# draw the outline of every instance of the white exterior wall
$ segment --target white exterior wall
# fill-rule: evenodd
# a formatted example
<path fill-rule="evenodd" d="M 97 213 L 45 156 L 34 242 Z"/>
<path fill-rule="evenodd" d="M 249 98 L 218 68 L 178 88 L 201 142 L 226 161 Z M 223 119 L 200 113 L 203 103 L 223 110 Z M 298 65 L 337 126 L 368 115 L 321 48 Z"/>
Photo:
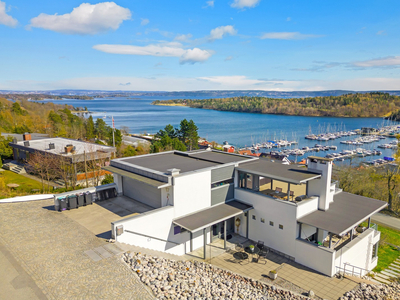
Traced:
<path fill-rule="evenodd" d="M 297 203 L 297 219 L 298 219 L 304 216 L 317 210 L 318 210 L 318 206 L 319 198 L 317 197 L 313 197 L 313 198 L 305 200 L 302 201 Z"/>
<path fill-rule="evenodd" d="M 169 205 L 167 206 L 171 206 L 174 205 L 173 200 L 173 188 L 171 187 L 161 188 L 161 206 L 163 207 Z"/>
<path fill-rule="evenodd" d="M 175 211 L 175 218 L 186 215 L 211 206 L 211 170 L 199 172 L 194 172 L 190 174 L 182 176 L 177 176 L 173 178 L 173 200 Z"/>
<path fill-rule="evenodd" d="M 113 174 L 114 182 L 116 185 L 117 189 L 117 193 L 118 195 L 122 195 L 123 193 L 123 183 L 122 176 L 118 174 L 114 173 Z"/>
<path fill-rule="evenodd" d="M 123 224 L 124 232 L 121 236 L 115 236 L 117 241 L 123 243 L 134 245 L 147 248 L 154 250 L 161 251 L 178 255 L 183 255 L 185 252 L 185 243 L 188 250 L 190 246 L 189 239 L 189 233 L 187 232 L 180 234 L 174 235 L 174 228 L 172 221 L 174 214 L 174 210 L 172 206 L 168 206 L 122 220 L 112 223 L 112 229 L 115 234 L 115 227 Z M 182 244 L 181 245 L 177 245 L 139 235 L 126 232 L 128 230 L 153 237 Z"/>
<path fill-rule="evenodd" d="M 316 233 L 317 229 L 318 228 L 309 225 L 303 224 L 302 223 L 301 230 L 301 238 L 304 239 L 305 239 L 312 235 Z M 299 225 L 297 225 L 298 227 L 299 229 Z"/>
<path fill-rule="evenodd" d="M 315 195 L 319 196 L 319 203 L 318 208 L 321 210 L 327 210 L 329 207 L 329 203 L 333 201 L 334 190 L 332 193 L 331 188 L 332 164 L 332 162 L 328 161 L 322 161 L 324 162 L 319 161 L 315 162 L 308 160 L 308 171 L 316 171 L 321 173 L 321 178 L 316 180 L 312 180 L 308 182 L 308 195 Z"/>
<path fill-rule="evenodd" d="M 335 264 L 334 266 L 335 258 L 335 251 L 321 246 L 297 239 L 295 242 L 296 256 L 296 262 L 306 266 L 324 274 L 332 277 L 335 273 Z"/>
<path fill-rule="evenodd" d="M 235 199 L 240 200 L 253 205 L 254 209 L 249 211 L 249 239 L 256 241 L 261 240 L 265 242 L 265 245 L 288 255 L 295 257 L 296 224 L 296 205 L 289 202 L 285 202 L 244 190 L 245 189 L 235 189 Z M 240 234 L 244 236 L 246 235 L 246 219 L 243 214 L 241 216 Z M 265 223 L 261 223 L 261 218 L 265 218 Z M 270 226 L 270 221 L 274 221 L 274 226 Z M 283 229 L 279 229 L 279 224 L 283 225 Z M 256 216 L 256 221 L 251 217 L 254 215 Z"/>
<path fill-rule="evenodd" d="M 372 255 L 373 245 L 377 243 L 380 239 L 380 232 L 370 228 L 365 231 L 343 247 L 336 252 L 335 266 L 338 267 L 343 268 L 345 263 L 348 263 L 349 265 L 368 270 L 369 271 L 375 267 L 377 263 L 377 257 L 372 260 Z M 347 271 L 351 272 L 352 267 L 347 267 Z M 364 271 L 362 275 L 366 275 L 367 271 Z M 359 272 L 359 270 L 355 268 L 355 272 Z"/>

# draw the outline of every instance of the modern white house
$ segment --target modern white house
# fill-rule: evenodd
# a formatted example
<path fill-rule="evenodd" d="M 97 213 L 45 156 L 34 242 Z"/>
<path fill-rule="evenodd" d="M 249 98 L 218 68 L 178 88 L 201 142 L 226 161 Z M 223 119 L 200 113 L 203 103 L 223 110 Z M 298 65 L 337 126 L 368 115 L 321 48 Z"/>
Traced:
<path fill-rule="evenodd" d="M 370 217 L 387 205 L 385 202 L 343 192 L 331 182 L 332 168 L 332 160 L 318 157 L 308 157 L 307 166 L 286 165 L 262 158 L 244 156 L 209 150 L 186 152 L 174 151 L 112 160 L 104 169 L 113 173 L 118 194 L 146 204 L 155 209 L 111 223 L 112 235 L 119 242 L 130 244 L 175 254 L 182 255 L 201 247 L 205 250 L 205 246 L 218 238 L 226 239 L 228 233 L 235 233 L 255 241 L 262 240 L 267 247 L 299 263 L 331 277 L 346 266 L 357 267 L 362 275 L 373 269 L 377 263 L 377 251 L 380 234 L 370 222 Z M 365 220 L 364 227 L 357 226 Z"/>

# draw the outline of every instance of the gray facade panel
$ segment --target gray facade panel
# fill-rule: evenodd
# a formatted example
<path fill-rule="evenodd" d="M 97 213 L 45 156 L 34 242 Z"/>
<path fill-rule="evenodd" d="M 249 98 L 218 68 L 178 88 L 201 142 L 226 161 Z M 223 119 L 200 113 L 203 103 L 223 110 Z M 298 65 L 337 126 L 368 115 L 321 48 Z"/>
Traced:
<path fill-rule="evenodd" d="M 234 198 L 234 184 L 232 183 L 233 184 L 228 184 L 215 188 L 211 190 L 211 205 L 215 205 L 218 204 L 223 203 Z"/>
<path fill-rule="evenodd" d="M 234 177 L 234 166 L 232 165 L 233 166 L 229 166 L 221 168 L 211 170 L 211 182 L 213 183 L 229 179 Z"/>
<path fill-rule="evenodd" d="M 151 186 L 143 183 L 139 181 L 125 177 L 121 177 L 123 178 L 123 194 L 126 196 L 143 203 L 152 207 L 157 208 L 161 207 L 161 190 L 156 187 Z"/>

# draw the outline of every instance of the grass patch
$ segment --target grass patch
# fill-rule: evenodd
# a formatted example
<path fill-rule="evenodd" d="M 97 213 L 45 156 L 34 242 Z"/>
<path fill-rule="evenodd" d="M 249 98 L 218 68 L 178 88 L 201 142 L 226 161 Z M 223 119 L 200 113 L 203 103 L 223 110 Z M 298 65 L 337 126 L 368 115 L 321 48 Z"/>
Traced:
<path fill-rule="evenodd" d="M 378 263 L 376 267 L 373 271 L 375 272 L 379 272 L 385 269 L 396 259 L 400 256 L 400 252 L 395 246 L 400 246 L 400 231 L 389 228 L 379 224 L 378 229 L 381 233 L 381 236 L 378 249 Z"/>
<path fill-rule="evenodd" d="M 0 173 L 0 186 L 3 188 L 0 188 L 0 198 L 8 198 L 17 196 L 33 194 L 32 190 L 37 189 L 42 190 L 42 186 L 41 182 L 31 179 L 7 170 Z M 18 188 L 12 189 L 6 186 L 10 183 L 20 184 Z"/>

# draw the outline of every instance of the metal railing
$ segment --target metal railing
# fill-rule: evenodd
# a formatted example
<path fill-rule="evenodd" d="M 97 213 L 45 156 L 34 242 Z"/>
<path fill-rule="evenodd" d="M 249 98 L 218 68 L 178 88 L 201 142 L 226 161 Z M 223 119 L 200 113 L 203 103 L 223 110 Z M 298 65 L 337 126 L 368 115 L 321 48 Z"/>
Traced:
<path fill-rule="evenodd" d="M 342 274 L 344 278 L 346 274 L 348 275 L 361 277 L 366 274 L 369 273 L 369 270 L 355 266 L 352 265 L 348 263 L 344 263 L 344 268 L 336 266 L 336 270 L 337 270 L 336 274 L 340 274 L 341 270 L 343 270 L 341 276 Z M 365 271 L 365 274 L 363 274 L 363 271 Z"/>

